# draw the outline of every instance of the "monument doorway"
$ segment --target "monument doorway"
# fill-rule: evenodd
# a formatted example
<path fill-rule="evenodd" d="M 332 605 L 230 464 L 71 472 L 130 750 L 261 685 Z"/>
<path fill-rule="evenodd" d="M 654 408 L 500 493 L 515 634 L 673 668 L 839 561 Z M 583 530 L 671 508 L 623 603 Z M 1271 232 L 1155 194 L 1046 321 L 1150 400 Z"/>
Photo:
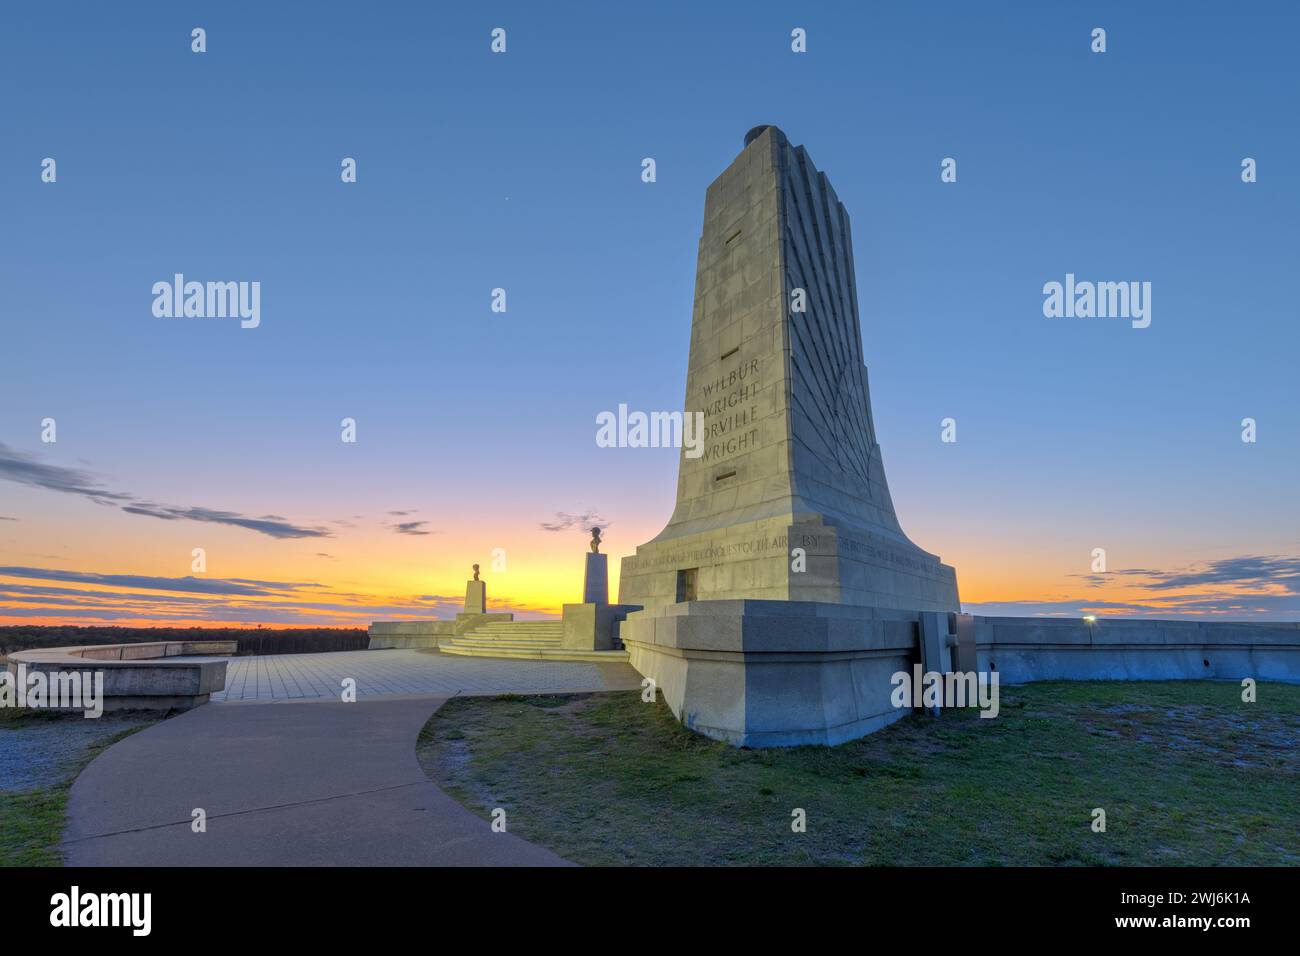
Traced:
<path fill-rule="evenodd" d="M 698 568 L 678 570 L 677 576 L 676 599 L 678 603 L 697 600 L 697 590 Z"/>

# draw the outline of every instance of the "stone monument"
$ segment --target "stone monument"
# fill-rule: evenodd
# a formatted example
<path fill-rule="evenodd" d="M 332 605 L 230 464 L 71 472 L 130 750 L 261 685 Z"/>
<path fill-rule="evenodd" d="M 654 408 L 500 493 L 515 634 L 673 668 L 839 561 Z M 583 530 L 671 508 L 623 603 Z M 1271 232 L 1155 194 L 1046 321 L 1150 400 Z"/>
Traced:
<path fill-rule="evenodd" d="M 628 613 L 640 608 L 608 603 L 607 555 L 600 552 L 601 528 L 592 527 L 589 551 L 586 555 L 582 603 L 562 604 L 562 647 L 576 650 L 611 651 L 618 648 L 617 629 Z"/>
<path fill-rule="evenodd" d="M 478 564 L 472 564 L 473 578 L 467 582 L 463 611 L 464 614 L 486 614 L 486 583 L 480 580 L 480 568 Z"/>
<path fill-rule="evenodd" d="M 896 516 L 874 430 L 858 313 L 849 219 L 824 173 L 775 126 L 759 126 L 746 135 L 742 152 L 707 190 L 691 331 L 684 410 L 704 412 L 704 451 L 696 458 L 681 454 L 675 510 L 663 532 L 622 561 L 619 602 L 643 607 L 620 626 L 634 666 L 659 685 L 677 716 L 698 731 L 740 744 L 834 743 L 861 735 L 903 715 L 879 705 L 874 681 L 914 653 L 919 611 L 959 611 L 955 570 L 908 540 Z"/>

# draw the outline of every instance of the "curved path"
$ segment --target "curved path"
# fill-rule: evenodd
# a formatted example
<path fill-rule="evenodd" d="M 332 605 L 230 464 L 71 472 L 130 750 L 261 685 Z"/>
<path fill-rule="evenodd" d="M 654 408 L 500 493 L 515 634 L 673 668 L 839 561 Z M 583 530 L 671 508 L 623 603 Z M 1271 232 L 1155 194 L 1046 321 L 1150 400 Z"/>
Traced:
<path fill-rule="evenodd" d="M 413 651 L 375 651 L 358 663 L 354 653 L 285 656 L 279 663 L 299 666 L 306 657 L 319 673 L 355 671 L 360 662 L 369 671 L 353 704 L 322 695 L 291 700 L 269 696 L 209 704 L 162 722 L 111 747 L 88 766 L 72 787 L 64 843 L 67 863 L 74 866 L 255 865 L 563 865 L 563 858 L 507 833 L 498 833 L 427 780 L 415 756 L 416 739 L 427 718 L 450 696 L 462 690 L 475 694 L 593 691 L 637 687 L 641 678 L 629 667 L 525 661 L 477 661 L 467 670 L 460 659 Z M 440 695 L 383 693 L 378 667 L 409 676 L 415 671 L 456 688 Z M 206 832 L 194 833 L 190 822 L 196 807 L 206 811 Z"/>

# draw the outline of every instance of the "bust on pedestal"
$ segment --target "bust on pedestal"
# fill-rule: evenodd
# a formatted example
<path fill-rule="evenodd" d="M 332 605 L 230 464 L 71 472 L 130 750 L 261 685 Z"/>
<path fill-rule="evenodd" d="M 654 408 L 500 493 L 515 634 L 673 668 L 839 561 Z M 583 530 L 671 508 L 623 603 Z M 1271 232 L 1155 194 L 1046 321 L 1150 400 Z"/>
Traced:
<path fill-rule="evenodd" d="M 601 528 L 597 527 L 591 529 L 592 539 L 590 545 L 590 552 L 586 556 L 583 592 L 583 603 L 603 605 L 608 604 L 608 578 L 607 555 L 599 552 Z"/>
<path fill-rule="evenodd" d="M 619 647 L 617 635 L 618 622 L 622 621 L 630 611 L 640 609 L 636 606 L 610 605 L 608 598 L 608 581 L 607 554 L 600 553 L 601 529 L 594 526 L 591 531 L 590 551 L 586 555 L 582 603 L 562 605 L 563 635 L 563 646 L 567 648 L 603 651 Z"/>
<path fill-rule="evenodd" d="M 478 563 L 472 566 L 473 572 L 473 579 L 468 581 L 464 604 L 464 614 L 486 614 L 486 583 L 478 578 L 480 571 Z"/>

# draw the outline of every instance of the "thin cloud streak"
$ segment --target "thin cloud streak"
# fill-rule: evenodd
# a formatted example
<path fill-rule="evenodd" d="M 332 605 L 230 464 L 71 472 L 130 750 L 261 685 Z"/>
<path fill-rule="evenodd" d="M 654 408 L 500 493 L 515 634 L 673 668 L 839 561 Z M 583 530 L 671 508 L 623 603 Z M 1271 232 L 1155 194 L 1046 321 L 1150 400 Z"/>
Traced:
<path fill-rule="evenodd" d="M 1037 616 L 1078 617 L 1089 614 L 1151 618 L 1226 619 L 1287 621 L 1300 619 L 1300 558 L 1292 556 L 1246 555 L 1214 560 L 1172 570 L 1128 568 L 1102 573 L 1070 575 L 1095 589 L 1137 589 L 1143 596 L 1129 601 L 1107 597 L 1074 597 L 1048 601 L 1034 600 L 993 601 L 964 604 L 965 611 L 992 616 Z"/>
<path fill-rule="evenodd" d="M 427 521 L 420 520 L 400 523 L 393 526 L 394 530 L 399 534 L 420 536 L 433 534 L 433 531 L 423 530 L 428 523 Z"/>
<path fill-rule="evenodd" d="M 0 577 L 13 577 L 87 584 L 143 590 L 157 590 L 226 595 L 267 596 L 307 589 L 318 589 L 325 586 L 319 584 L 232 579 L 152 576 L 128 574 L 110 574 L 16 566 L 0 566 Z"/>
<path fill-rule="evenodd" d="M 1277 593 L 1278 587 L 1288 594 L 1300 595 L 1300 556 L 1244 555 L 1215 560 L 1175 570 L 1119 569 L 1111 572 L 1072 575 L 1095 587 L 1114 586 L 1116 579 L 1125 579 L 1125 585 L 1151 591 L 1164 591 L 1214 585 L 1261 590 L 1261 593 Z"/>
<path fill-rule="evenodd" d="M 558 532 L 568 530 L 576 526 L 588 532 L 594 527 L 598 526 L 606 530 L 610 524 L 597 512 L 593 510 L 578 514 L 563 512 L 556 512 L 554 521 L 540 523 L 539 527 L 543 530 L 551 532 Z"/>
<path fill-rule="evenodd" d="M 19 452 L 0 442 L 0 479 L 36 488 L 81 496 L 97 504 L 116 507 L 126 513 L 166 520 L 182 520 L 229 525 L 254 531 L 278 539 L 333 537 L 332 533 L 322 528 L 296 525 L 277 515 L 251 517 L 232 512 L 202 507 L 179 507 L 162 505 L 140 499 L 132 494 L 107 490 L 93 474 L 87 471 L 42 463 L 33 456 Z"/>

